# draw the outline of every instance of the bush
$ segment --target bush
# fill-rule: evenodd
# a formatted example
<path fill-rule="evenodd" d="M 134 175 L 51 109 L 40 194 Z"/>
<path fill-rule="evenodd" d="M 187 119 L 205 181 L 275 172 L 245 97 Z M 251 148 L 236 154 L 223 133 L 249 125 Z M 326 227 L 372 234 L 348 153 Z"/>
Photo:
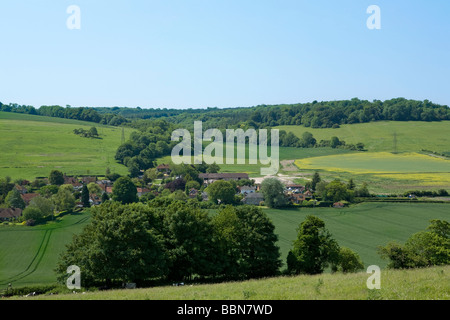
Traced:
<path fill-rule="evenodd" d="M 23 211 L 23 215 L 24 219 L 29 220 L 38 220 L 42 218 L 43 218 L 43 214 L 41 210 L 35 207 L 29 206 Z"/>
<path fill-rule="evenodd" d="M 339 253 L 338 264 L 332 268 L 335 271 L 340 271 L 344 273 L 352 273 L 357 272 L 363 269 L 364 269 L 364 265 L 360 258 L 360 256 L 355 252 L 350 249 L 345 247 L 341 247 Z"/>

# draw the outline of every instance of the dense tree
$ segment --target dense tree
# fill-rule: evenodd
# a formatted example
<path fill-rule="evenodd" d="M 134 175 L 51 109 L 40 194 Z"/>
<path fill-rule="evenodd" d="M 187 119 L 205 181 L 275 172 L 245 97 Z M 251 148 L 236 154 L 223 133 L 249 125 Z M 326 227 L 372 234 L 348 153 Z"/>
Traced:
<path fill-rule="evenodd" d="M 67 277 L 66 269 L 69 265 L 76 265 L 80 267 L 82 275 L 83 287 L 102 283 L 109 285 L 114 281 L 127 282 L 137 282 L 167 275 L 167 257 L 163 245 L 163 240 L 157 229 L 158 221 L 153 210 L 142 204 L 123 205 L 116 202 L 108 202 L 97 207 L 92 210 L 91 223 L 85 228 L 81 234 L 75 236 L 58 263 L 57 270 L 61 281 Z"/>
<path fill-rule="evenodd" d="M 246 206 L 236 207 L 228 206 L 223 209 L 214 217 L 213 221 L 218 240 L 219 251 L 223 260 L 220 263 L 223 268 L 223 273 L 229 277 L 234 278 L 252 278 L 267 277 L 276 275 L 281 265 L 279 249 L 276 245 L 278 238 L 274 231 L 275 227 L 264 212 L 261 209 L 254 206 Z"/>
<path fill-rule="evenodd" d="M 235 202 L 236 188 L 231 182 L 227 181 L 219 180 L 209 185 L 205 190 L 208 195 L 209 199 L 213 202 L 217 204 L 219 202 L 223 204 L 232 204 Z"/>
<path fill-rule="evenodd" d="M 446 265 L 450 264 L 450 223 L 442 220 L 432 220 L 430 225 L 428 231 L 424 231 L 414 234 L 408 239 L 404 245 L 392 241 L 385 246 L 378 247 L 378 251 L 381 256 L 389 261 L 388 268 L 398 269 L 424 267 L 428 267 L 436 265 Z"/>
<path fill-rule="evenodd" d="M 316 171 L 313 176 L 311 183 L 311 188 L 312 190 L 316 190 L 317 184 L 321 182 L 321 178 L 319 173 Z"/>
<path fill-rule="evenodd" d="M 346 184 L 337 179 L 326 185 L 323 196 L 325 200 L 337 202 L 340 201 L 352 201 L 352 200 L 354 196 L 354 192 L 352 190 L 348 190 Z"/>
<path fill-rule="evenodd" d="M 285 188 L 284 184 L 276 178 L 268 178 L 264 179 L 261 185 L 261 190 L 264 195 L 264 201 L 267 206 L 271 208 L 277 208 L 285 206 L 288 203 L 284 194 Z"/>
<path fill-rule="evenodd" d="M 57 211 L 71 211 L 75 206 L 75 198 L 73 194 L 68 189 L 64 188 L 60 188 L 57 193 L 52 196 L 51 198 L 54 205 Z"/>
<path fill-rule="evenodd" d="M 214 244 L 211 219 L 207 213 L 196 208 L 188 206 L 181 202 L 175 201 L 164 209 L 163 217 L 165 234 L 164 233 L 165 245 L 169 259 L 169 279 L 178 281 L 189 278 L 193 275 L 206 276 L 214 276 L 220 269 L 220 265 L 216 264 L 217 251 Z"/>
<path fill-rule="evenodd" d="M 63 184 L 64 184 L 64 176 L 62 172 L 57 170 L 52 170 L 50 173 L 49 177 L 49 181 L 51 185 L 55 185 L 59 186 Z"/>
<path fill-rule="evenodd" d="M 345 273 L 352 273 L 357 272 L 364 269 L 364 265 L 359 255 L 355 252 L 350 249 L 345 247 L 341 247 L 339 251 L 338 259 L 337 263 L 333 267 L 334 271 L 339 271 Z"/>
<path fill-rule="evenodd" d="M 137 193 L 137 189 L 131 179 L 127 177 L 121 177 L 114 183 L 112 191 L 112 200 L 120 202 L 123 204 L 127 204 L 139 201 L 138 200 Z"/>
<path fill-rule="evenodd" d="M 41 210 L 38 209 L 40 208 L 28 206 L 22 213 L 24 219 L 27 220 L 38 220 L 44 217 L 44 215 Z"/>
<path fill-rule="evenodd" d="M 83 185 L 81 195 L 81 199 L 83 207 L 88 208 L 90 207 L 90 193 L 88 187 L 85 185 Z"/>
<path fill-rule="evenodd" d="M 10 207 L 13 208 L 17 208 L 24 209 L 26 205 L 20 194 L 18 190 L 14 188 L 14 189 L 10 191 L 7 195 L 5 199 L 5 203 Z"/>
<path fill-rule="evenodd" d="M 335 265 L 338 263 L 340 247 L 332 237 L 329 231 L 326 229 L 324 221 L 314 216 L 308 216 L 301 224 L 298 230 L 297 238 L 287 260 L 288 268 L 288 272 L 296 274 L 321 274 L 328 265 Z"/>
<path fill-rule="evenodd" d="M 54 209 L 54 205 L 52 201 L 49 199 L 42 196 L 37 196 L 30 201 L 29 207 L 33 207 L 36 208 L 41 211 L 43 216 L 45 217 L 53 214 Z"/>

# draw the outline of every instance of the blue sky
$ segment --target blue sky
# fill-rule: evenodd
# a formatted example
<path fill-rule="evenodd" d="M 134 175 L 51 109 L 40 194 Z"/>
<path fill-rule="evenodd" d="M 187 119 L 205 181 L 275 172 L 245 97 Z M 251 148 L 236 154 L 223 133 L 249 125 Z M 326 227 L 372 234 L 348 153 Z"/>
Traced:
<path fill-rule="evenodd" d="M 123 106 L 149 108 L 247 107 L 262 104 L 274 104 L 358 98 L 370 100 L 402 97 L 421 100 L 428 99 L 437 103 L 450 105 L 450 0 L 396 0 L 314 0 L 163 0 L 159 1 L 85 0 L 4 0 L 0 4 L 0 101 L 39 106 L 46 104 L 101 107 Z M 65 12 L 69 5 L 78 5 L 81 10 L 81 30 L 69 30 L 65 24 L 70 15 Z M 365 24 L 370 15 L 365 12 L 370 5 L 378 5 L 381 10 L 381 30 L 369 30 Z"/>

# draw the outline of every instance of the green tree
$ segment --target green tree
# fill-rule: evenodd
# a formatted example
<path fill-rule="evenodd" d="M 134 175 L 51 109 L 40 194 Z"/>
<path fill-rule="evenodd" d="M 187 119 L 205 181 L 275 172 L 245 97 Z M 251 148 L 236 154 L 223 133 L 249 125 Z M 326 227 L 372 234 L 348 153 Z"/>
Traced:
<path fill-rule="evenodd" d="M 389 242 L 386 246 L 378 248 L 378 253 L 384 258 L 389 260 L 388 267 L 392 269 L 425 267 L 450 264 L 450 239 L 449 235 L 450 225 L 447 221 L 437 220 L 432 220 L 430 225 L 428 231 L 424 231 L 414 234 L 408 239 L 404 245 L 399 244 L 395 242 Z"/>
<path fill-rule="evenodd" d="M 350 190 L 348 190 L 346 185 L 338 179 L 333 181 L 326 185 L 323 196 L 324 196 L 325 200 L 337 202 L 337 201 L 341 201 L 343 200 L 348 201 L 352 201 L 353 199 L 354 193 Z"/>
<path fill-rule="evenodd" d="M 90 207 L 90 193 L 88 187 L 85 185 L 84 184 L 82 188 L 81 199 L 83 207 L 88 208 Z"/>
<path fill-rule="evenodd" d="M 206 170 L 207 173 L 218 173 L 220 170 L 221 169 L 220 166 L 215 163 L 214 163 L 210 165 L 209 165 L 207 169 Z"/>
<path fill-rule="evenodd" d="M 310 132 L 304 132 L 302 135 L 302 137 L 299 143 L 300 146 L 304 148 L 310 148 L 315 146 L 317 142 L 316 140 Z"/>
<path fill-rule="evenodd" d="M 26 220 L 38 220 L 44 217 L 44 216 L 41 210 L 40 210 L 36 207 L 27 207 L 23 212 L 23 218 Z"/>
<path fill-rule="evenodd" d="M 99 135 L 97 130 L 96 127 L 91 127 L 88 132 L 88 136 L 91 137 L 98 137 Z"/>
<path fill-rule="evenodd" d="M 347 188 L 350 190 L 355 190 L 355 186 L 356 187 L 353 179 L 350 179 L 348 183 Z"/>
<path fill-rule="evenodd" d="M 287 260 L 288 264 L 288 272 L 295 274 L 321 274 L 328 265 L 336 265 L 338 262 L 340 249 L 338 244 L 332 237 L 329 231 L 326 229 L 324 221 L 312 215 L 306 217 L 305 221 L 301 223 L 300 227 L 298 229 L 298 235 L 290 254 L 290 259 Z"/>
<path fill-rule="evenodd" d="M 132 203 L 138 201 L 137 188 L 129 177 L 121 177 L 114 183 L 112 191 L 112 200 L 120 202 L 123 204 L 127 204 Z"/>
<path fill-rule="evenodd" d="M 101 199 L 102 203 L 106 202 L 106 201 L 110 200 L 110 199 L 107 193 L 105 191 L 102 195 Z"/>
<path fill-rule="evenodd" d="M 163 239 L 160 233 L 159 220 L 152 209 L 143 204 L 133 204 L 125 205 L 115 202 L 108 202 L 92 209 L 91 223 L 85 227 L 82 233 L 75 236 L 60 259 L 56 269 L 59 281 L 64 281 L 67 277 L 66 268 L 71 265 L 76 265 L 80 267 L 83 278 L 83 286 L 89 286 L 99 284 L 111 285 L 112 281 L 129 282 L 138 282 L 160 277 L 167 275 L 167 258 L 163 244 Z"/>
<path fill-rule="evenodd" d="M 51 198 L 56 209 L 57 210 L 61 212 L 64 211 L 70 211 L 75 207 L 75 203 L 76 201 L 74 195 L 68 190 L 64 188 L 60 188 L 57 194 L 53 195 Z"/>
<path fill-rule="evenodd" d="M 334 136 L 331 139 L 330 145 L 332 148 L 336 148 L 341 145 L 341 143 L 338 137 Z"/>
<path fill-rule="evenodd" d="M 50 198 L 53 195 L 57 193 L 59 189 L 58 186 L 54 185 L 47 185 L 42 187 L 41 187 L 38 192 L 40 195 L 46 198 Z"/>
<path fill-rule="evenodd" d="M 92 182 L 87 185 L 87 186 L 89 193 L 92 194 L 100 195 L 102 193 L 102 189 L 97 183 L 93 182 Z"/>
<path fill-rule="evenodd" d="M 51 185 L 54 185 L 59 186 L 64 184 L 64 176 L 62 172 L 57 170 L 52 170 L 50 173 L 49 177 L 49 181 Z"/>
<path fill-rule="evenodd" d="M 20 192 L 16 189 L 14 188 L 8 193 L 5 199 L 6 204 L 10 207 L 13 208 L 17 208 L 24 209 L 26 205 L 24 201 L 21 196 Z"/>
<path fill-rule="evenodd" d="M 208 186 L 205 190 L 208 195 L 210 200 L 217 204 L 219 200 L 222 204 L 233 204 L 235 200 L 236 188 L 231 182 L 227 181 L 220 180 L 215 182 Z"/>
<path fill-rule="evenodd" d="M 220 267 L 217 263 L 217 252 L 214 241 L 212 222 L 207 212 L 198 209 L 185 204 L 185 202 L 174 201 L 168 206 L 163 208 L 164 233 L 165 245 L 169 259 L 169 278 L 173 280 L 181 280 L 190 278 L 194 274 L 201 276 L 211 276 L 215 275 Z"/>
<path fill-rule="evenodd" d="M 273 224 L 267 216 L 260 208 L 253 206 L 243 206 L 239 207 L 227 206 L 216 215 L 213 220 L 215 232 L 217 235 L 218 249 L 222 258 L 220 264 L 223 268 L 222 272 L 230 278 L 256 278 L 273 276 L 277 274 L 281 265 L 279 248 L 276 244 L 278 240 Z"/>
<path fill-rule="evenodd" d="M 264 179 L 261 185 L 261 190 L 264 195 L 264 201 L 267 206 L 271 208 L 277 208 L 285 206 L 288 203 L 284 194 L 285 188 L 284 184 L 276 178 L 268 178 Z"/>
<path fill-rule="evenodd" d="M 49 199 L 42 196 L 37 196 L 30 201 L 30 203 L 29 207 L 31 207 L 39 209 L 42 213 L 44 217 L 48 216 L 53 214 L 54 209 L 54 205 L 52 201 Z"/>
<path fill-rule="evenodd" d="M 321 178 L 319 173 L 316 171 L 313 176 L 311 183 L 311 188 L 312 190 L 316 190 L 317 184 L 321 182 Z"/>
<path fill-rule="evenodd" d="M 339 253 L 339 255 L 337 265 L 334 266 L 334 271 L 340 271 L 344 273 L 352 273 L 357 272 L 361 270 L 363 270 L 364 266 L 363 262 L 361 260 L 360 256 L 355 252 L 350 249 L 345 247 L 341 247 Z"/>

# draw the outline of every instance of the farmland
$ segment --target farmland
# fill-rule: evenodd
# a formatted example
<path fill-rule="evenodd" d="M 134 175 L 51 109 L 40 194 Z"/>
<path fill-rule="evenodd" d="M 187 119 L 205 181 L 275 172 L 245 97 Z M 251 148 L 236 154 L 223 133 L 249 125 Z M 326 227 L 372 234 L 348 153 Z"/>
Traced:
<path fill-rule="evenodd" d="M 112 172 L 127 174 L 127 168 L 115 162 L 114 157 L 116 151 L 121 142 L 122 128 L 105 126 L 96 124 L 101 139 L 88 139 L 73 134 L 74 129 L 82 128 L 88 131 L 94 124 L 80 121 L 31 115 L 0 112 L 0 164 L 0 177 L 9 176 L 13 179 L 24 179 L 33 180 L 37 177 L 46 177 L 52 169 L 57 169 L 70 175 L 105 174 L 105 169 L 109 166 Z M 129 137 L 131 129 L 125 129 L 125 138 Z"/>
<path fill-rule="evenodd" d="M 0 250 L 0 289 L 5 289 L 10 282 L 16 287 L 41 284 L 50 284 L 56 282 L 56 277 L 53 271 L 59 258 L 60 253 L 64 251 L 66 245 L 71 241 L 73 234 L 79 233 L 85 225 L 89 222 L 90 214 L 87 212 L 80 214 L 68 215 L 57 219 L 44 225 L 34 227 L 18 226 L 0 226 L 0 242 L 2 246 Z"/>
<path fill-rule="evenodd" d="M 450 121 L 434 122 L 406 122 L 382 121 L 359 124 L 343 125 L 339 128 L 335 129 L 319 129 L 307 128 L 303 126 L 281 126 L 276 128 L 288 132 L 292 132 L 299 137 L 306 131 L 311 132 L 318 141 L 323 140 L 330 140 L 331 136 L 335 136 L 349 144 L 364 143 L 366 148 L 370 152 L 390 152 L 394 151 L 394 133 L 396 136 L 398 152 L 418 152 L 423 149 L 450 154 Z"/>

